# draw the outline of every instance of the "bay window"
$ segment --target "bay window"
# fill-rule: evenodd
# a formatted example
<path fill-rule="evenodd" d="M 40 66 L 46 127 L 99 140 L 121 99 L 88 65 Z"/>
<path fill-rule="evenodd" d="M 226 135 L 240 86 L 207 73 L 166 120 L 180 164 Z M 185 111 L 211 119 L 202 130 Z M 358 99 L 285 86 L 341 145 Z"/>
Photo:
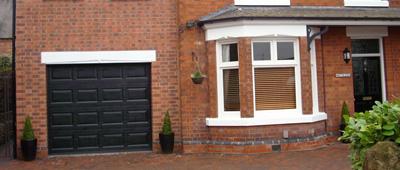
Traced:
<path fill-rule="evenodd" d="M 255 40 L 252 44 L 253 68 L 253 84 L 255 117 L 257 117 L 258 113 L 264 114 L 265 113 L 274 113 L 278 114 L 283 113 L 297 113 L 301 114 L 301 96 L 299 55 L 298 40 L 285 39 L 279 40 L 270 40 Z"/>

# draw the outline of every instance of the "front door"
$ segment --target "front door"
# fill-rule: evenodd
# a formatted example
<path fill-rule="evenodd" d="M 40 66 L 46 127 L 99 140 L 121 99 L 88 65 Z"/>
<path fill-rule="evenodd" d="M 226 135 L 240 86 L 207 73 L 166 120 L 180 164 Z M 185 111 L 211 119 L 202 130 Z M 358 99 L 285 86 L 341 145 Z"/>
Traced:
<path fill-rule="evenodd" d="M 352 41 L 353 59 L 353 76 L 354 86 L 355 108 L 355 112 L 363 112 L 369 110 L 371 110 L 376 101 L 382 101 L 382 88 L 381 65 L 381 57 L 380 52 L 379 39 L 360 39 Z"/>

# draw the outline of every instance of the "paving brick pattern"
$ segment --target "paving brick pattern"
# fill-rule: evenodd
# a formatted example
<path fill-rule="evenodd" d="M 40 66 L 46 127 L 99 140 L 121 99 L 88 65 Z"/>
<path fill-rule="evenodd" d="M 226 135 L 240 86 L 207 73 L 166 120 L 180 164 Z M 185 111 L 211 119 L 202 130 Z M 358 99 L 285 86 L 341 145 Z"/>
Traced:
<path fill-rule="evenodd" d="M 345 170 L 350 169 L 350 163 L 347 156 L 348 152 L 348 145 L 336 143 L 336 144 L 314 150 L 295 152 L 288 152 L 264 154 L 245 154 L 235 155 L 213 154 L 201 154 L 167 155 L 148 153 L 139 153 L 99 156 L 63 157 L 45 159 L 32 162 L 14 161 L 2 164 L 0 164 L 0 169 L 20 170 L 31 169 L 29 170 L 44 169 L 55 169 L 59 170 L 68 169 L 83 169 L 88 170 L 92 169 L 101 170 L 111 169 L 115 170 L 124 169 L 171 169 L 175 170 L 184 169 L 227 169 L 231 170 L 240 169 L 286 170 Z"/>

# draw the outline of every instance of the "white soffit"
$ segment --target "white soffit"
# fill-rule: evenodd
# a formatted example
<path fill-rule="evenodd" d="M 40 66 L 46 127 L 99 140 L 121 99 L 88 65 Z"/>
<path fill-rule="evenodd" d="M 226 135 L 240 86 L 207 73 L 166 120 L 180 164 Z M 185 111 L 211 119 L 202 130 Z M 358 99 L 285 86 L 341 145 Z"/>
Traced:
<path fill-rule="evenodd" d="M 290 4 L 290 0 L 235 0 L 235 5 L 259 5 L 276 6 L 289 6 Z"/>
<path fill-rule="evenodd" d="M 384 37 L 388 36 L 388 27 L 384 26 L 350 26 L 346 27 L 346 35 L 349 37 Z"/>
<path fill-rule="evenodd" d="M 237 25 L 222 27 L 218 27 L 206 29 L 206 41 L 231 38 L 248 37 L 268 37 L 281 36 L 298 37 L 307 35 L 306 25 L 254 25 L 256 24 L 249 25 L 243 24 L 245 25 Z"/>
<path fill-rule="evenodd" d="M 156 50 L 138 50 L 134 51 L 77 51 L 55 52 L 41 52 L 41 62 L 44 64 L 89 64 L 112 63 L 145 63 L 152 62 L 156 61 Z"/>

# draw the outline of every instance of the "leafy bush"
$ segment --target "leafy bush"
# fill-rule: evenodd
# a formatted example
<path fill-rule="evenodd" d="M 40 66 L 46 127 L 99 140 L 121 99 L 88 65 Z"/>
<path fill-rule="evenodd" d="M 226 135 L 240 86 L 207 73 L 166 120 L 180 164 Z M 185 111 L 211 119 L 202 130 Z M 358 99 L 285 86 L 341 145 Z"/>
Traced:
<path fill-rule="evenodd" d="M 11 58 L 7 56 L 0 56 L 0 73 L 3 72 L 8 72 L 12 70 L 12 65 Z"/>
<path fill-rule="evenodd" d="M 165 114 L 163 122 L 162 131 L 161 133 L 165 135 L 169 135 L 173 133 L 172 131 L 171 122 L 168 110 Z"/>
<path fill-rule="evenodd" d="M 34 132 L 32 128 L 31 118 L 29 117 L 30 116 L 26 117 L 24 125 L 22 140 L 29 141 L 31 141 L 35 139 Z"/>
<path fill-rule="evenodd" d="M 350 141 L 351 151 L 350 157 L 352 162 L 352 168 L 354 169 L 361 170 L 365 159 L 365 154 L 368 148 L 372 147 L 375 144 L 380 141 L 392 141 L 400 145 L 400 128 L 399 124 L 400 112 L 400 102 L 396 101 L 397 102 L 375 102 L 376 104 L 372 110 L 362 113 L 355 113 L 354 117 L 344 117 L 347 125 L 344 131 L 344 135 L 339 138 L 339 140 L 346 140 Z"/>

